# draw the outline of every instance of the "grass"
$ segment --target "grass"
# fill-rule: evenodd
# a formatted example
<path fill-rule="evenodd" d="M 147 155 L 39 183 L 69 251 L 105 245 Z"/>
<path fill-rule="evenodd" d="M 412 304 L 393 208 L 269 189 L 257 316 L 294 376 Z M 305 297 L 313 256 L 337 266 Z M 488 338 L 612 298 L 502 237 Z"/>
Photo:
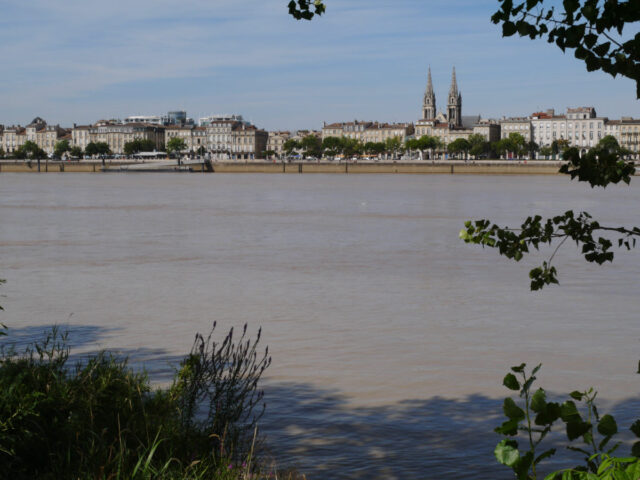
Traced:
<path fill-rule="evenodd" d="M 146 374 L 132 370 L 126 361 L 106 351 L 92 356 L 80 363 L 70 364 L 67 336 L 55 328 L 38 341 L 19 353 L 7 345 L 11 335 L 2 338 L 3 344 L 0 354 L 0 478 L 57 480 L 194 479 L 246 480 L 303 478 L 292 472 L 283 473 L 261 466 L 254 456 L 258 439 L 258 421 L 264 409 L 262 392 L 258 387 L 258 380 L 270 363 L 267 349 L 260 356 L 257 351 L 260 333 L 254 341 L 246 337 L 246 325 L 239 339 L 234 339 L 232 329 L 220 343 L 213 340 L 213 332 L 206 338 L 198 334 L 191 353 L 187 355 L 176 372 L 173 384 L 166 389 L 153 389 Z"/>

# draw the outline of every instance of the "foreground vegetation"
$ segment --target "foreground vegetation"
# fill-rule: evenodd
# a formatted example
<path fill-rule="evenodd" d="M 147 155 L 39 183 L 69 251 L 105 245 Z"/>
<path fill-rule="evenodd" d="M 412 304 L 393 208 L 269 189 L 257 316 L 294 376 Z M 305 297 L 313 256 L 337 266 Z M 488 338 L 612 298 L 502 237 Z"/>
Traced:
<path fill-rule="evenodd" d="M 153 390 L 146 375 L 132 370 L 126 360 L 104 351 L 71 365 L 66 335 L 55 329 L 19 353 L 9 346 L 11 335 L 1 337 L 5 343 L 0 354 L 0 478 L 23 479 L 195 479 L 212 478 L 224 480 L 278 478 L 277 474 L 260 468 L 254 457 L 259 441 L 257 423 L 264 410 L 263 393 L 258 387 L 258 381 L 271 361 L 267 349 L 258 353 L 260 331 L 254 340 L 248 338 L 246 326 L 238 339 L 231 329 L 220 343 L 198 334 L 191 351 L 181 363 L 170 388 Z"/>

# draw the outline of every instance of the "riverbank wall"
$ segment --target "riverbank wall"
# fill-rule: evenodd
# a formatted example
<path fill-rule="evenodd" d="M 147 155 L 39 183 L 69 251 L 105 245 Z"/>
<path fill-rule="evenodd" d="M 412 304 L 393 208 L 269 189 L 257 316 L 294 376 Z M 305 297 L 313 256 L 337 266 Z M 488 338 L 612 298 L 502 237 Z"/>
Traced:
<path fill-rule="evenodd" d="M 558 173 L 560 163 L 553 161 L 472 161 L 468 162 L 456 161 L 458 162 L 382 163 L 276 163 L 256 162 L 246 163 L 224 162 L 210 164 L 214 173 L 274 173 L 297 174 L 309 173 L 334 174 L 484 174 L 488 175 L 531 174 L 549 175 Z M 0 161 L 0 173 L 95 173 L 118 172 L 122 164 L 83 161 L 79 162 L 41 161 L 39 169 L 37 162 L 11 161 Z M 204 164 L 195 164 L 190 166 L 190 171 L 203 173 L 208 171 Z M 176 171 L 172 167 L 154 169 L 150 171 Z"/>

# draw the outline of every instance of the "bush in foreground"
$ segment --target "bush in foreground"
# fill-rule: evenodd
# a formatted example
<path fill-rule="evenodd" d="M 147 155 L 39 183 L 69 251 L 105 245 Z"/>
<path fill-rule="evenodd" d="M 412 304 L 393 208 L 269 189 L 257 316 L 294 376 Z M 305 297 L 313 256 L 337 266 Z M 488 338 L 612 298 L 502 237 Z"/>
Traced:
<path fill-rule="evenodd" d="M 44 339 L 19 352 L 5 346 L 0 355 L 0 478 L 25 479 L 53 479 L 218 478 L 222 479 L 259 478 L 252 456 L 257 434 L 257 423 L 264 410 L 263 394 L 257 383 L 271 360 L 266 349 L 258 355 L 259 331 L 255 340 L 248 338 L 246 324 L 240 338 L 236 340 L 232 328 L 221 343 L 213 341 L 212 333 L 206 338 L 198 334 L 191 352 L 181 363 L 171 387 L 164 389 L 152 389 L 146 374 L 133 371 L 125 360 L 105 351 L 70 366 L 67 336 L 54 328 Z"/>

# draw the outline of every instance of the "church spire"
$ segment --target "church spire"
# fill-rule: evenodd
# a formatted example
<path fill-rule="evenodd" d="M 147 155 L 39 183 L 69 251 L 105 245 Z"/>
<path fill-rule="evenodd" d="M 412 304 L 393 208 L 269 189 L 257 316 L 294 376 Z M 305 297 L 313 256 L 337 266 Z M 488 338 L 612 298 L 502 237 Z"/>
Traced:
<path fill-rule="evenodd" d="M 429 65 L 428 74 L 428 78 L 427 85 L 423 101 L 423 119 L 431 119 L 435 118 L 436 114 L 436 101 L 432 81 L 430 66 Z"/>
<path fill-rule="evenodd" d="M 461 109 L 462 101 L 461 94 L 458 89 L 456 77 L 455 67 L 453 67 L 451 84 L 448 97 L 447 114 L 448 123 L 452 126 L 457 127 L 462 126 L 462 120 Z"/>
<path fill-rule="evenodd" d="M 430 67 L 429 65 L 428 72 L 428 80 L 426 93 L 429 95 L 433 94 L 433 89 L 431 73 Z"/>
<path fill-rule="evenodd" d="M 452 75 L 452 79 L 449 94 L 450 98 L 453 95 L 457 96 L 458 94 L 458 89 L 456 77 L 455 66 L 453 68 Z"/>

